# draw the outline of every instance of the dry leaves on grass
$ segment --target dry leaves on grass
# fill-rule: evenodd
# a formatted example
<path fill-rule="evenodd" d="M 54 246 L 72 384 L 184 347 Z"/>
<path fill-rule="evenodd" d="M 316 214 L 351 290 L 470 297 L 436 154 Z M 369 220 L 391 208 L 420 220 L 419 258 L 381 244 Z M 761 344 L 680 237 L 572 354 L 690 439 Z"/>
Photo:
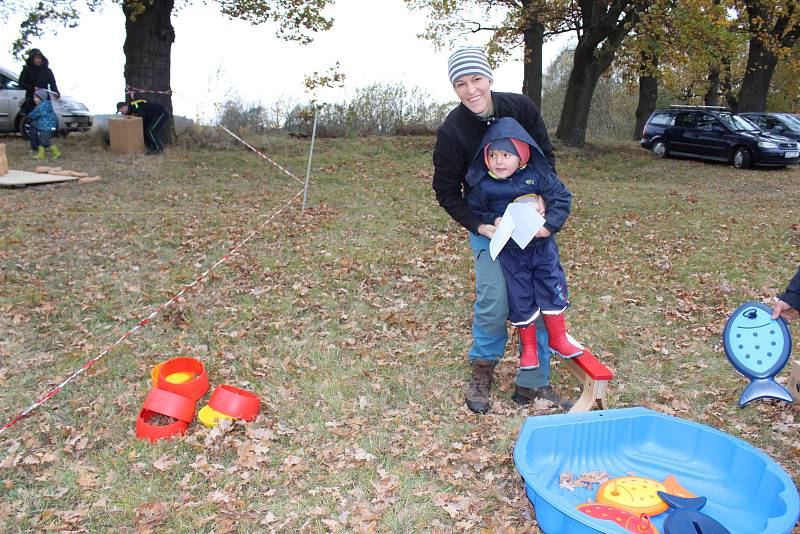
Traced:
<path fill-rule="evenodd" d="M 138 528 L 140 534 L 155 532 L 154 528 L 160 525 L 166 521 L 168 512 L 168 508 L 166 504 L 162 502 L 147 502 L 137 507 L 133 515 L 134 519 L 134 523 Z"/>

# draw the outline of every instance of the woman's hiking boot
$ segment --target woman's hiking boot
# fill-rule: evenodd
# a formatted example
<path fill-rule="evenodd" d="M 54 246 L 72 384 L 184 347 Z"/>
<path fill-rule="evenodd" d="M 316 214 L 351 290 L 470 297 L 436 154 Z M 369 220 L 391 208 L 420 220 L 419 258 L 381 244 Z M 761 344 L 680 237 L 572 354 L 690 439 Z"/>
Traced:
<path fill-rule="evenodd" d="M 489 360 L 477 359 L 471 360 L 472 372 L 472 378 L 469 385 L 466 397 L 466 402 L 468 407 L 472 412 L 484 414 L 489 411 L 491 399 L 491 390 L 493 382 L 495 367 L 495 362 Z"/>
<path fill-rule="evenodd" d="M 562 313 L 557 315 L 547 314 L 543 314 L 543 318 L 548 334 L 548 343 L 549 347 L 553 353 L 566 359 L 573 358 L 581 355 L 585 350 L 567 335 L 564 314 Z"/>
<path fill-rule="evenodd" d="M 536 323 L 534 322 L 524 327 L 518 327 L 518 331 L 522 350 L 520 356 L 520 368 L 525 370 L 530 369 L 535 369 L 539 367 L 539 362 L 537 344 L 536 327 Z"/>
<path fill-rule="evenodd" d="M 550 402 L 567 413 L 573 407 L 573 403 L 567 398 L 561 396 L 549 385 L 543 387 L 531 388 L 526 388 L 516 384 L 512 400 L 521 405 L 525 405 L 537 399 L 545 400 Z"/>

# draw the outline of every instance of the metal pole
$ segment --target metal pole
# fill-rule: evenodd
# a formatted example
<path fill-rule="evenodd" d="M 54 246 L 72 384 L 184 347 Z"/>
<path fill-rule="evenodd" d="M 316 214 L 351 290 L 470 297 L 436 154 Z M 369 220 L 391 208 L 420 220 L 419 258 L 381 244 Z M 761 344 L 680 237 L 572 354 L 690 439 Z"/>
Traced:
<path fill-rule="evenodd" d="M 307 204 L 308 189 L 313 155 L 313 149 L 314 149 L 318 115 L 318 109 L 315 105 L 314 122 L 313 121 L 312 135 L 309 156 L 304 188 L 303 201 L 301 212 L 301 215 L 305 211 Z"/>

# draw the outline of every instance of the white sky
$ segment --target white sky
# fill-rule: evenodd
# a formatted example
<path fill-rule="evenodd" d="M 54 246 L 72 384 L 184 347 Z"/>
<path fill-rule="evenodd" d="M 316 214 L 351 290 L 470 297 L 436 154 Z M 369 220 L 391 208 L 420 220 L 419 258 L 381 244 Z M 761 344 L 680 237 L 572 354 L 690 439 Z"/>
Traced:
<path fill-rule="evenodd" d="M 173 105 L 175 114 L 206 119 L 214 117 L 214 105 L 232 93 L 247 102 L 269 104 L 280 99 L 305 103 L 311 96 L 303 85 L 304 77 L 316 72 L 325 73 L 339 61 L 346 78 L 344 91 L 319 93 L 318 100 L 336 102 L 352 97 L 355 89 L 374 83 L 401 83 L 408 88 L 417 87 L 426 90 L 434 101 L 447 102 L 456 100 L 447 76 L 447 51 L 436 51 L 431 43 L 416 36 L 424 30 L 426 20 L 422 14 L 410 12 L 402 0 L 380 0 L 367 3 L 362 0 L 338 0 L 325 12 L 335 18 L 332 30 L 317 34 L 311 45 L 301 45 L 276 39 L 274 25 L 254 26 L 222 17 L 215 2 L 195 2 L 172 15 L 176 38 L 172 48 L 172 73 Z M 58 28 L 56 35 L 50 34 L 33 42 L 49 59 L 61 92 L 75 97 L 86 104 L 94 114 L 113 113 L 115 103 L 124 98 L 124 18 L 120 7 L 110 1 L 100 13 L 85 13 L 76 29 Z M 504 63 L 495 72 L 494 90 L 520 92 L 522 83 L 522 62 L 518 60 Z M 0 64 L 14 71 L 20 71 L 23 63 L 13 60 L 9 50 L 17 30 L 13 20 L 0 29 Z M 564 37 L 545 46 L 545 67 L 567 42 Z M 483 45 L 489 34 L 476 36 L 463 44 Z"/>

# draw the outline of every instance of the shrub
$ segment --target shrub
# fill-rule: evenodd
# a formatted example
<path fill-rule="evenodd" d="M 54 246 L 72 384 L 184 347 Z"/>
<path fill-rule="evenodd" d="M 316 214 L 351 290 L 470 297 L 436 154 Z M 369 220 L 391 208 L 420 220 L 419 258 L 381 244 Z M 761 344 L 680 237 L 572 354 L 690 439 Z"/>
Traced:
<path fill-rule="evenodd" d="M 418 135 L 434 133 L 452 107 L 452 103 L 431 103 L 428 93 L 416 88 L 409 90 L 399 84 L 373 84 L 357 90 L 352 101 L 324 105 L 318 109 L 317 135 L 324 137 L 364 136 L 375 135 Z M 310 103 L 296 106 L 290 114 L 284 126 L 286 130 L 296 134 L 311 135 L 314 115 L 314 106 Z"/>

